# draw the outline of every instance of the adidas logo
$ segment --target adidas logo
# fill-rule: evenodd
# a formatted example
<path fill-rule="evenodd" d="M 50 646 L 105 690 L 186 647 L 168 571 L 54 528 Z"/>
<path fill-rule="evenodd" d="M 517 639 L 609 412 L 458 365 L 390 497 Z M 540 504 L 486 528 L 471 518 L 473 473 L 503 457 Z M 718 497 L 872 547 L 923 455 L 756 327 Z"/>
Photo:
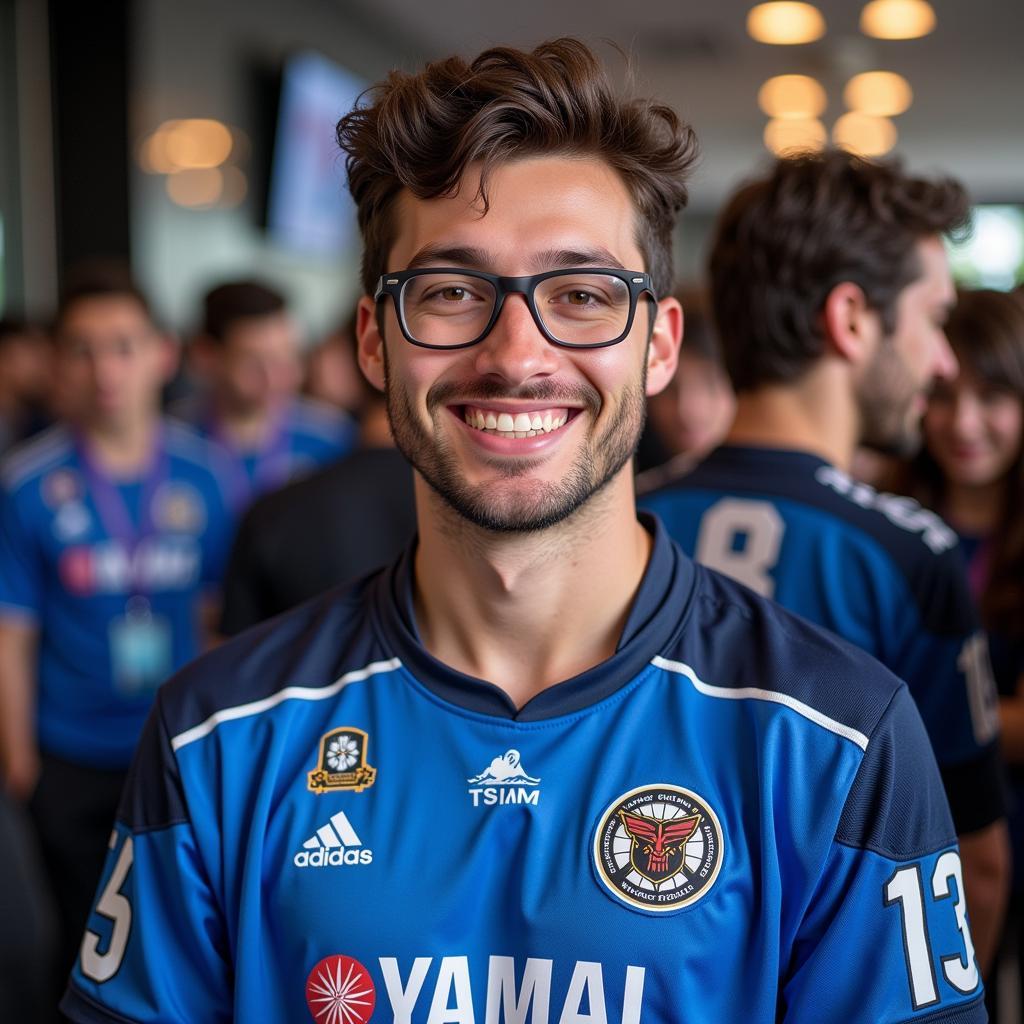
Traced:
<path fill-rule="evenodd" d="M 372 863 L 373 851 L 365 848 L 344 812 L 338 812 L 330 818 L 328 823 L 317 830 L 314 836 L 305 841 L 303 849 L 295 854 L 292 862 L 299 868 L 355 865 Z"/>

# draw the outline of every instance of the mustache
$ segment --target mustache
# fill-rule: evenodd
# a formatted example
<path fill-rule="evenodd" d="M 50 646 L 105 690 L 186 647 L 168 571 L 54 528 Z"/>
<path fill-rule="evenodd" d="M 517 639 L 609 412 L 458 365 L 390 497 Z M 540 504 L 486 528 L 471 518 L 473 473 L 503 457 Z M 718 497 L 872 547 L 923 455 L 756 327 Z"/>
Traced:
<path fill-rule="evenodd" d="M 452 404 L 456 400 L 461 404 L 467 404 L 475 400 L 482 401 L 501 399 L 535 402 L 547 402 L 554 406 L 580 406 L 592 411 L 600 410 L 601 397 L 595 387 L 585 383 L 575 382 L 571 384 L 551 380 L 511 387 L 499 381 L 475 378 L 471 380 L 437 382 L 427 391 L 426 402 L 427 408 L 431 411 L 439 406 Z"/>

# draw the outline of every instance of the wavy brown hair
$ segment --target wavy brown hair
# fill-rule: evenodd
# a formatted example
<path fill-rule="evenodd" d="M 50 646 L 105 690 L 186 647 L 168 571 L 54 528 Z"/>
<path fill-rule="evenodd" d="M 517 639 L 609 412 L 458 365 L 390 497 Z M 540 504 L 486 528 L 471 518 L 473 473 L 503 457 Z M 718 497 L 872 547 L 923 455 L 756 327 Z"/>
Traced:
<path fill-rule="evenodd" d="M 924 237 L 956 231 L 967 223 L 970 208 L 964 188 L 952 179 L 934 181 L 907 176 L 898 160 L 872 162 L 839 150 L 794 155 L 776 160 L 767 175 L 744 184 L 726 204 L 715 229 L 710 260 L 712 306 L 730 375 L 737 391 L 796 381 L 824 353 L 825 339 L 820 318 L 830 291 L 843 281 L 857 284 L 889 333 L 895 328 L 895 308 L 899 293 L 922 274 L 914 247 Z"/>
<path fill-rule="evenodd" d="M 486 50 L 471 62 L 457 56 L 431 63 L 415 75 L 396 70 L 362 97 L 357 107 L 337 123 L 337 140 L 346 157 L 349 188 L 356 203 L 364 245 L 361 283 L 370 295 L 383 272 L 395 236 L 394 201 L 403 188 L 420 200 L 455 195 L 468 166 L 481 166 L 479 197 L 486 210 L 488 174 L 498 165 L 520 158 L 545 154 L 601 157 L 621 175 L 637 209 L 637 241 L 659 297 L 672 288 L 672 233 L 677 215 L 687 200 L 686 177 L 698 154 L 695 133 L 668 107 L 649 100 L 619 98 L 593 52 L 579 40 L 564 38 L 542 44 L 530 52 L 505 47 Z"/>
<path fill-rule="evenodd" d="M 958 301 L 944 329 L 962 368 L 969 370 L 983 387 L 1013 395 L 1024 405 L 1024 303 L 1010 294 L 991 290 L 966 290 L 958 292 Z M 980 604 L 985 627 L 1018 636 L 1024 633 L 1024 442 L 1022 438 L 1022 447 L 1007 474 L 998 524 L 991 535 L 990 576 Z M 945 479 L 940 468 L 925 447 L 895 479 L 896 489 L 912 495 L 925 505 L 941 511 L 945 498 Z"/>

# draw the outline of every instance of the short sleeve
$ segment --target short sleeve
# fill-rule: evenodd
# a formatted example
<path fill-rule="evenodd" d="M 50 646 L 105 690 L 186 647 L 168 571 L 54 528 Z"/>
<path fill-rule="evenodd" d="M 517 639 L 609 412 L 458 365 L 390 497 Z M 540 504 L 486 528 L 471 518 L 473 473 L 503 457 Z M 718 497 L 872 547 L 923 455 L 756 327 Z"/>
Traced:
<path fill-rule="evenodd" d="M 0 616 L 36 617 L 40 609 L 43 589 L 43 562 L 38 540 L 25 513 L 24 505 L 27 495 L 23 492 L 4 489 L 0 491 Z"/>
<path fill-rule="evenodd" d="M 150 715 L 128 779 L 94 905 L 61 1009 L 74 1022 L 164 1022 L 178 1024 L 228 1022 L 233 1019 L 226 931 L 220 906 L 202 859 L 183 796 L 175 759 L 161 719 L 159 701 Z"/>
<path fill-rule="evenodd" d="M 960 859 L 937 768 L 923 726 L 905 688 L 900 688 L 870 739 L 868 750 L 847 800 L 832 846 L 801 922 L 783 992 L 783 1020 L 789 1024 L 816 1024 L 824 1020 L 856 1024 L 902 1024 L 913 1021 L 971 1024 L 986 1021 L 982 987 L 966 913 Z"/>

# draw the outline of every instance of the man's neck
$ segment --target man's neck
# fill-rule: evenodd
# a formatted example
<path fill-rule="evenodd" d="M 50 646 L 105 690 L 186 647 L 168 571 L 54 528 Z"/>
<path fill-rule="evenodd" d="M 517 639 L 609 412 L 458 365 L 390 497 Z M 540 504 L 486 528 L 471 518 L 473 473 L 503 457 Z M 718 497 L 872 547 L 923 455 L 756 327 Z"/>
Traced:
<path fill-rule="evenodd" d="M 278 422 L 280 411 L 278 407 L 267 406 L 256 409 L 234 409 L 222 402 L 215 410 L 216 425 L 223 438 L 233 447 L 242 451 L 259 450 L 268 442 Z"/>
<path fill-rule="evenodd" d="M 614 653 L 651 553 L 651 537 L 637 520 L 628 467 L 582 509 L 557 527 L 531 533 L 498 534 L 478 529 L 460 518 L 417 476 L 416 482 L 420 537 L 416 560 L 415 612 L 421 637 L 427 650 L 447 666 L 499 685 L 519 708 L 544 689 L 599 664 Z"/>
<path fill-rule="evenodd" d="M 145 470 L 151 459 L 159 425 L 159 416 L 152 412 L 129 423 L 114 424 L 106 423 L 90 423 L 82 426 L 82 434 L 91 456 L 102 471 L 116 478 L 132 478 Z"/>
<path fill-rule="evenodd" d="M 858 440 L 859 426 L 855 400 L 840 369 L 826 366 L 817 368 L 793 385 L 767 386 L 738 395 L 736 416 L 724 443 L 796 450 L 816 454 L 844 471 L 849 470 Z"/>

